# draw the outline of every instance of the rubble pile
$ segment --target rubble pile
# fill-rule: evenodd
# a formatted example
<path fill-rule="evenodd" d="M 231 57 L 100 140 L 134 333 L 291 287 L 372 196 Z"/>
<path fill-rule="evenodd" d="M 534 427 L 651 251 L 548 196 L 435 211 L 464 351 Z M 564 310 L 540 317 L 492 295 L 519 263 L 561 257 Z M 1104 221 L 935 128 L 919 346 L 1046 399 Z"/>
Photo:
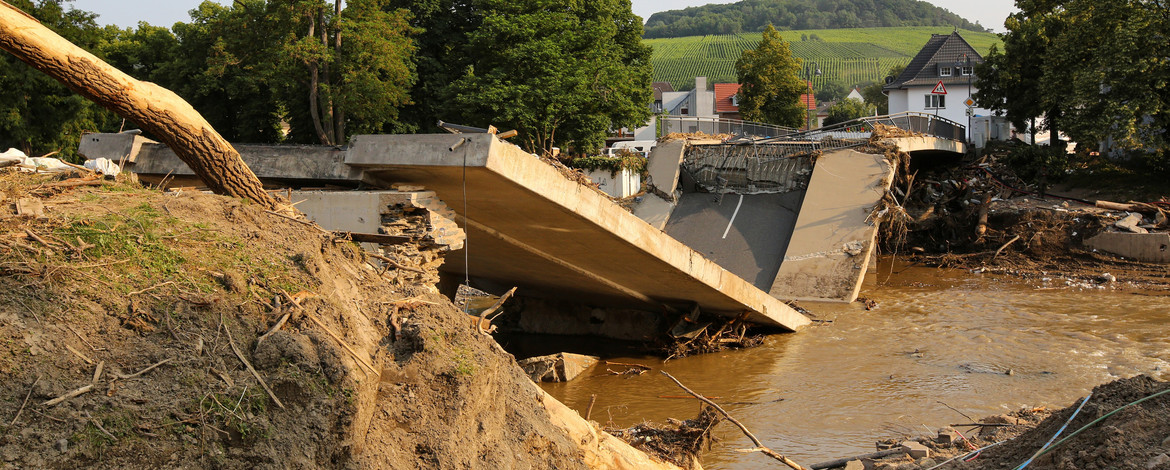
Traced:
<path fill-rule="evenodd" d="M 704 405 L 696 418 L 683 421 L 668 418 L 668 423 L 664 425 L 646 422 L 624 429 L 607 426 L 606 431 L 639 449 L 686 469 L 700 468 L 699 457 L 703 449 L 709 449 L 714 439 L 710 432 L 721 420 L 720 416 L 712 406 Z"/>

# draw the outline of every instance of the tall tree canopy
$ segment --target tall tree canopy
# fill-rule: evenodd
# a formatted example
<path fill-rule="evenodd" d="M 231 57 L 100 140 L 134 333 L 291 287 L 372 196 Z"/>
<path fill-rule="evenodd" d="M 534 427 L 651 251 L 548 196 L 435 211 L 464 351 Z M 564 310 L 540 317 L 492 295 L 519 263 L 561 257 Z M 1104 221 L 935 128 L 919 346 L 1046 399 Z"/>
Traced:
<path fill-rule="evenodd" d="M 75 153 L 80 135 L 84 132 L 117 130 L 120 118 L 70 90 L 54 79 L 22 62 L 12 55 L 0 51 L 0 151 L 13 146 L 33 156 L 56 151 L 67 157 Z M 41 0 L 35 4 L 28 0 L 8 0 L 11 4 L 30 14 L 58 34 L 83 48 L 95 51 L 102 43 L 108 32 L 97 26 L 94 14 L 67 8 L 62 0 Z"/>
<path fill-rule="evenodd" d="M 1003 53 L 993 52 L 977 71 L 979 92 L 975 98 L 981 105 L 1004 113 L 1018 126 L 1031 119 L 1044 115 L 1047 130 L 1064 132 L 1075 141 L 1090 148 L 1107 138 L 1120 148 L 1152 154 L 1162 163 L 1170 159 L 1170 27 L 1170 7 L 1165 0 L 1121 0 L 1113 2 L 1099 2 L 1091 0 L 1016 0 L 1021 11 L 1008 18 Z"/>
<path fill-rule="evenodd" d="M 438 67 L 440 76 L 452 80 L 447 84 L 428 83 L 425 92 L 441 99 L 430 108 L 437 116 L 418 115 L 423 119 L 442 119 L 463 124 L 517 129 L 521 132 L 520 143 L 530 151 L 541 151 L 561 146 L 575 152 L 587 152 L 602 147 L 609 130 L 642 125 L 650 118 L 650 49 L 641 43 L 642 23 L 632 12 L 629 0 L 601 0 L 586 2 L 571 0 L 532 0 L 524 2 L 505 0 L 479 0 L 474 3 L 474 13 L 462 27 L 443 25 L 419 38 L 425 44 L 443 40 L 428 36 L 448 33 L 451 29 L 468 31 L 465 44 L 454 38 L 451 53 L 461 56 L 451 64 L 461 69 Z M 464 3 L 456 1 L 455 9 Z"/>
<path fill-rule="evenodd" d="M 61 8 L 63 0 L 16 0 L 22 8 L 37 13 L 78 43 L 136 78 L 151 81 L 172 90 L 192 104 L 230 142 L 287 142 L 343 145 L 354 133 L 435 132 L 438 119 L 483 127 L 490 125 L 522 131 L 517 141 L 533 152 L 560 146 L 572 151 L 591 151 L 602 146 L 609 131 L 643 124 L 650 118 L 650 49 L 641 43 L 642 21 L 632 13 L 629 0 L 524 0 L 234 0 L 229 6 L 207 0 L 192 12 L 191 22 L 176 23 L 171 29 L 141 24 L 136 28 L 95 27 L 93 14 Z M 77 142 L 55 144 L 62 129 L 77 135 L 81 130 L 114 131 L 120 123 L 49 79 L 20 65 L 0 70 L 0 120 L 3 142 L 75 148 Z M 104 118 L 115 126 L 97 124 Z"/>
<path fill-rule="evenodd" d="M 761 41 L 755 49 L 745 50 L 736 64 L 737 75 L 741 88 L 738 94 L 739 110 L 745 120 L 757 121 L 792 127 L 800 127 L 805 118 L 806 108 L 800 101 L 800 95 L 806 91 L 806 83 L 800 77 L 801 61 L 791 55 L 790 48 L 775 28 L 769 25 L 763 33 Z"/>
<path fill-rule="evenodd" d="M 743 0 L 735 3 L 707 5 L 652 14 L 646 24 L 646 38 L 657 38 L 710 35 L 762 31 L 770 24 L 781 29 L 820 29 L 915 26 L 951 26 L 974 31 L 986 31 L 981 25 L 969 21 L 947 10 L 921 0 Z"/>
<path fill-rule="evenodd" d="M 875 112 L 875 107 L 854 98 L 847 98 L 837 102 L 827 110 L 828 114 L 823 124 L 825 126 L 836 124 L 867 116 L 873 116 Z"/>

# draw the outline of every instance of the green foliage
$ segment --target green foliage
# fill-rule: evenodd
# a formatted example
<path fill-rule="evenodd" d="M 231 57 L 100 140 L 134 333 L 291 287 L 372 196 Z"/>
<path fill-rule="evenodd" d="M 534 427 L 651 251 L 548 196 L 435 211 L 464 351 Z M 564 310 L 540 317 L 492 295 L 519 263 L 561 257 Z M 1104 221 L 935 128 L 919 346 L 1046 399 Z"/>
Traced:
<path fill-rule="evenodd" d="M 887 71 L 894 67 L 904 67 L 929 39 L 931 34 L 951 31 L 932 27 L 903 27 L 804 31 L 780 31 L 781 36 L 788 42 L 792 54 L 806 62 L 816 62 L 822 70 L 823 75 L 811 77 L 816 91 L 834 83 L 846 88 L 876 82 L 884 83 Z M 653 80 L 669 82 L 676 89 L 683 90 L 693 88 L 694 76 L 706 76 L 710 83 L 736 82 L 735 65 L 743 50 L 755 48 L 760 39 L 760 33 L 739 34 L 645 40 L 653 49 L 652 62 L 654 67 Z M 1000 41 L 995 34 L 963 31 L 963 35 L 978 51 L 985 52 Z M 801 41 L 801 36 L 810 32 L 819 36 L 821 41 Z"/>
<path fill-rule="evenodd" d="M 716 4 L 654 13 L 646 23 L 646 38 L 655 38 L 731 34 L 760 31 L 771 25 L 783 30 L 914 26 L 955 27 L 976 31 L 987 31 L 977 23 L 972 23 L 949 11 L 920 0 L 820 0 L 815 2 L 798 0 L 743 0 L 732 4 Z"/>
<path fill-rule="evenodd" d="M 461 75 L 442 90 L 448 100 L 441 109 L 447 120 L 471 125 L 518 129 L 521 134 L 520 141 L 527 150 L 535 152 L 547 151 L 554 147 L 565 147 L 572 153 L 590 152 L 602 147 L 609 129 L 642 125 L 651 117 L 647 104 L 651 101 L 649 48 L 641 42 L 642 23 L 631 12 L 629 0 L 607 0 L 588 2 L 565 0 L 539 0 L 522 3 L 502 0 L 480 0 L 475 3 L 483 22 L 470 33 L 464 50 L 468 63 Z"/>
<path fill-rule="evenodd" d="M 1153 167 L 1166 160 L 1170 145 L 1170 54 L 1170 17 L 1165 1 L 1131 0 L 1104 3 L 1088 0 L 1019 1 L 1021 10 L 1007 19 L 1003 53 L 995 52 L 988 56 L 988 62 L 978 69 L 980 93 L 975 96 L 978 103 L 1006 114 L 1017 127 L 1040 116 L 1045 118 L 1044 128 L 1052 132 L 1061 131 L 1086 148 L 1095 148 L 1098 142 L 1109 140 L 1119 149 L 1146 155 Z"/>
<path fill-rule="evenodd" d="M 575 168 L 592 171 L 595 170 L 605 170 L 615 174 L 619 171 L 628 170 L 638 174 L 645 174 L 647 166 L 647 159 L 627 150 L 618 151 L 618 156 L 614 157 L 602 156 L 592 156 L 576 158 L 569 161 L 569 166 Z"/>
<path fill-rule="evenodd" d="M 861 88 L 860 92 L 866 103 L 875 106 L 877 114 L 882 115 L 889 114 L 888 97 L 882 90 L 885 83 L 884 79 L 874 82 Z M 899 76 L 906 66 L 894 66 L 888 72 L 886 77 L 895 77 Z"/>
<path fill-rule="evenodd" d="M 13 146 L 34 157 L 58 150 L 61 156 L 71 160 L 75 155 L 80 135 L 85 132 L 104 131 L 116 131 L 119 121 L 116 116 L 71 91 L 47 75 L 26 65 L 8 53 L 0 53 L 0 152 Z M 46 26 L 79 46 L 92 50 L 102 42 L 107 32 L 97 26 L 94 14 L 65 7 L 63 0 L 40 0 L 35 4 L 28 0 L 12 0 L 10 4 L 30 14 Z"/>
<path fill-rule="evenodd" d="M 806 82 L 799 77 L 801 62 L 793 57 L 787 44 L 773 27 L 767 27 L 758 46 L 754 49 L 745 50 L 736 64 L 738 82 L 742 85 L 739 92 L 739 111 L 745 120 L 770 123 L 785 126 L 798 127 L 803 120 L 806 110 L 799 98 L 806 88 Z"/>
<path fill-rule="evenodd" d="M 847 96 L 851 90 L 843 84 L 838 82 L 829 82 L 815 91 L 815 97 L 817 101 L 833 101 L 841 99 Z"/>
<path fill-rule="evenodd" d="M 823 124 L 825 126 L 844 122 L 867 116 L 873 116 L 875 112 L 874 106 L 853 98 L 848 98 L 840 101 L 828 109 L 828 115 Z"/>

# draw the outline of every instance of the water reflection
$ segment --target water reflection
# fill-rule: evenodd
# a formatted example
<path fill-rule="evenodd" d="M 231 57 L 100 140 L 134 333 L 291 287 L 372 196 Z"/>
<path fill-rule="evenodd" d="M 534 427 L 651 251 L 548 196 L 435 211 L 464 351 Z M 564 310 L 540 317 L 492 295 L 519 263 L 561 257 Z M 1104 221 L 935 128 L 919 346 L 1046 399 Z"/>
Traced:
<path fill-rule="evenodd" d="M 768 445 L 807 464 L 872 451 L 875 438 L 921 435 L 945 425 L 967 421 L 947 404 L 976 417 L 1037 405 L 1066 406 L 1099 383 L 1143 373 L 1170 380 L 1170 298 L 1112 290 L 1041 289 L 1014 279 L 921 268 L 898 268 L 890 275 L 888 265 L 881 270 L 881 286 L 868 285 L 863 294 L 878 301 L 879 309 L 865 312 L 858 304 L 821 304 L 805 306 L 833 323 L 794 334 L 771 337 L 762 348 L 675 360 L 665 364 L 646 357 L 609 358 L 614 361 L 642 363 L 668 371 L 697 392 L 713 396 Z M 590 377 L 545 388 L 574 409 L 585 410 L 593 393 L 599 395 L 591 418 L 625 427 L 645 419 L 661 422 L 668 418 L 691 418 L 699 411 L 697 401 L 659 397 L 685 394 L 656 372 L 636 377 L 611 376 L 600 365 Z M 775 468 L 765 456 L 734 452 L 752 445 L 732 426 L 724 425 L 716 435 L 725 440 L 704 458 L 706 468 Z"/>

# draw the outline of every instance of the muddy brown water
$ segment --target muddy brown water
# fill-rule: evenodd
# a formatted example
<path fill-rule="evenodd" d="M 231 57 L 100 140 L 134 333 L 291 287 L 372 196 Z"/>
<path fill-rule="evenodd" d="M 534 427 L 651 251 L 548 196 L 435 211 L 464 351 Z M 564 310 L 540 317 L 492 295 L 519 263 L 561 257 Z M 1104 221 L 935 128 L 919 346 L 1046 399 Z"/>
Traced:
<path fill-rule="evenodd" d="M 583 414 L 593 393 L 598 395 L 591 419 L 624 427 L 646 420 L 662 423 L 667 418 L 690 419 L 698 413 L 697 400 L 659 397 L 686 395 L 656 371 L 665 369 L 695 391 L 713 397 L 766 444 L 805 465 L 873 451 L 875 439 L 923 435 L 942 426 L 970 421 L 946 405 L 976 418 L 1032 406 L 1065 407 L 1100 383 L 1144 373 L 1170 381 L 1170 296 L 1125 290 L 1123 281 L 1105 289 L 1082 285 L 1069 287 L 1059 276 L 1033 281 L 919 267 L 896 266 L 884 261 L 876 280 L 868 281 L 861 295 L 877 300 L 878 308 L 867 312 L 858 304 L 807 304 L 803 305 L 831 323 L 792 334 L 771 336 L 761 348 L 667 361 L 646 357 L 608 357 L 610 361 L 642 363 L 656 368 L 654 372 L 632 378 L 608 375 L 604 363 L 574 382 L 544 385 L 544 389 Z M 703 457 L 708 469 L 777 468 L 765 455 L 736 452 L 753 446 L 733 425 L 720 424 L 715 435 L 723 440 Z"/>

